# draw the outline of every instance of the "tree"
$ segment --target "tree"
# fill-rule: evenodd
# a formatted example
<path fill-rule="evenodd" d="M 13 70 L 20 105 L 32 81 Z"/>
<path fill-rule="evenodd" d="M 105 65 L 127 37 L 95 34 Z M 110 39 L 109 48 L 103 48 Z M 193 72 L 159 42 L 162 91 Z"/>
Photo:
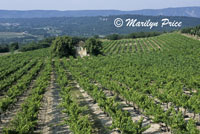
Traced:
<path fill-rule="evenodd" d="M 15 50 L 19 49 L 19 45 L 18 42 L 17 42 L 10 44 L 10 48 L 14 50 Z"/>
<path fill-rule="evenodd" d="M 99 37 L 99 35 L 94 35 L 93 37 L 96 39 L 100 38 Z"/>
<path fill-rule="evenodd" d="M 84 41 L 88 39 L 85 37 L 72 37 L 72 41 L 73 45 L 77 44 L 81 41 Z"/>
<path fill-rule="evenodd" d="M 0 53 L 9 52 L 9 48 L 7 44 L 3 45 L 0 44 Z"/>
<path fill-rule="evenodd" d="M 36 42 L 31 42 L 26 45 L 21 47 L 19 51 L 23 52 L 35 50 L 41 48 L 39 47 L 38 47 Z"/>
<path fill-rule="evenodd" d="M 85 49 L 86 47 L 87 53 L 88 53 L 92 55 L 97 55 L 101 53 L 100 51 L 102 47 L 102 42 L 97 39 L 93 38 L 90 38 L 86 41 L 85 45 Z"/>
<path fill-rule="evenodd" d="M 65 56 L 67 57 L 72 55 L 73 57 L 75 53 L 75 49 L 74 46 L 72 42 L 72 38 L 67 36 L 63 36 L 61 37 L 57 37 L 53 42 L 51 47 L 51 51 L 53 56 L 63 57 Z"/>
<path fill-rule="evenodd" d="M 108 35 L 106 38 L 110 40 L 118 40 L 122 38 L 119 34 L 110 34 L 112 35 Z"/>

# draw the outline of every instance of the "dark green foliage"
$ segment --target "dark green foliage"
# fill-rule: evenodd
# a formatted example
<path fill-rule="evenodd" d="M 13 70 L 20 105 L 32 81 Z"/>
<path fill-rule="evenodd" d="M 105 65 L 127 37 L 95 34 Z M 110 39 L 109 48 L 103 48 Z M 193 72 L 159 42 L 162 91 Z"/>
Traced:
<path fill-rule="evenodd" d="M 200 24 L 199 26 L 188 28 L 182 29 L 181 32 L 184 33 L 190 34 L 196 36 L 200 36 Z"/>
<path fill-rule="evenodd" d="M 125 38 L 138 38 L 151 37 L 157 36 L 162 34 L 162 32 L 139 32 L 137 33 L 132 33 L 125 36 Z"/>
<path fill-rule="evenodd" d="M 110 40 L 118 40 L 123 38 L 122 35 L 116 34 L 110 34 L 112 35 L 108 35 L 106 38 Z"/>
<path fill-rule="evenodd" d="M 100 37 L 103 37 L 114 33 L 123 34 L 129 34 L 135 32 L 145 32 L 160 31 L 158 32 L 168 31 L 179 30 L 186 27 L 192 27 L 198 25 L 199 25 L 200 19 L 200 18 L 181 17 L 177 17 L 169 16 L 167 18 L 173 21 L 174 20 L 183 22 L 182 28 L 178 27 L 171 27 L 167 26 L 162 28 L 161 26 L 155 27 L 151 29 L 147 27 L 127 27 L 125 22 L 124 21 L 124 26 L 120 28 L 116 28 L 113 23 L 113 21 L 117 18 L 121 18 L 124 20 L 131 18 L 137 19 L 139 21 L 145 21 L 149 19 L 153 21 L 154 22 L 160 22 L 164 18 L 167 16 L 153 16 L 131 15 L 115 15 L 117 16 L 98 17 L 100 16 L 94 17 L 73 17 L 43 18 L 14 18 L 6 19 L 0 18 L 0 22 L 3 23 L 12 23 L 10 24 L 16 23 L 20 25 L 16 27 L 14 26 L 7 27 L 0 25 L 0 31 L 3 32 L 14 32 L 21 33 L 25 31 L 27 31 L 26 32 L 25 36 L 20 38 L 16 37 L 8 38 L 0 38 L 0 42 L 4 43 L 17 42 L 21 43 L 25 43 L 33 41 L 37 41 L 42 38 L 54 36 L 61 36 L 65 35 L 74 36 L 81 36 L 88 37 L 96 35 L 100 35 Z"/>
<path fill-rule="evenodd" d="M 88 39 L 84 37 L 72 37 L 72 42 L 73 44 L 77 44 L 81 41 L 86 41 Z"/>
<path fill-rule="evenodd" d="M 0 45 L 0 53 L 7 52 L 9 52 L 9 46 L 7 45 Z"/>
<path fill-rule="evenodd" d="M 117 96 L 119 95 L 125 100 L 127 105 L 131 105 L 131 101 L 134 105 L 133 106 L 134 109 L 141 109 L 142 113 L 151 118 L 154 123 L 165 123 L 167 132 L 169 131 L 174 134 L 200 134 L 199 130 L 197 128 L 196 119 L 188 121 L 184 119 L 186 113 L 183 113 L 182 108 L 183 107 L 194 114 L 193 119 L 199 112 L 200 110 L 198 98 L 199 100 L 199 70 L 200 62 L 199 55 L 200 49 L 198 40 L 194 40 L 176 33 L 164 34 L 158 37 L 150 38 L 155 41 L 163 40 L 158 44 L 162 45 L 163 51 L 157 51 L 145 53 L 146 52 L 122 53 L 114 55 L 105 56 L 88 58 L 89 59 L 70 59 L 70 61 L 65 60 L 64 64 L 69 71 L 74 75 L 80 86 L 90 94 L 99 105 L 103 109 L 112 117 L 113 128 L 118 128 L 123 133 L 140 134 L 143 132 L 142 123 L 136 122 L 140 124 L 135 125 L 131 125 L 131 118 L 124 112 L 117 109 L 119 107 L 115 101 L 117 99 L 108 98 L 104 93 L 105 90 L 109 90 L 113 94 Z M 162 105 L 164 104 L 168 105 L 170 101 L 171 105 L 167 109 Z M 126 45 L 122 45 L 120 49 L 126 48 Z M 184 93 L 184 91 L 189 91 L 191 95 Z M 164 47 L 168 47 L 168 51 L 164 50 Z M 114 51 L 111 47 L 108 51 Z M 195 88 L 198 92 L 192 92 Z M 159 102 L 155 100 L 156 97 L 159 101 Z M 127 44 L 127 40 L 123 44 Z M 116 41 L 112 41 L 119 45 Z"/>
<path fill-rule="evenodd" d="M 27 45 L 20 48 L 20 50 L 21 52 L 30 51 L 43 48 L 46 48 L 47 44 L 42 44 L 34 42 L 32 42 Z"/>
<path fill-rule="evenodd" d="M 51 48 L 52 55 L 58 57 L 67 57 L 75 54 L 75 51 L 73 43 L 72 38 L 67 36 L 63 36 L 61 37 L 57 37 L 53 42 Z"/>
<path fill-rule="evenodd" d="M 100 51 L 102 47 L 102 42 L 97 39 L 93 38 L 89 38 L 86 42 L 85 44 L 85 48 L 86 48 L 88 54 L 95 55 L 101 54 L 100 53 Z"/>
<path fill-rule="evenodd" d="M 99 37 L 99 35 L 94 35 L 93 37 L 96 39 L 100 38 Z"/>
<path fill-rule="evenodd" d="M 11 49 L 15 50 L 19 49 L 19 45 L 18 42 L 13 42 L 15 43 L 11 43 L 10 46 Z"/>
<path fill-rule="evenodd" d="M 15 50 L 19 49 L 19 47 L 18 42 L 14 42 L 16 43 L 11 43 L 9 46 L 9 51 L 12 53 L 14 53 Z"/>
<path fill-rule="evenodd" d="M 161 35 L 161 34 L 165 32 L 137 32 L 135 33 L 127 34 L 127 35 L 113 34 L 106 36 L 106 39 L 113 40 L 126 39 L 131 38 L 135 39 L 133 38 L 139 38 L 152 37 Z"/>
<path fill-rule="evenodd" d="M 50 47 L 50 46 L 52 43 L 52 41 L 56 38 L 52 37 L 49 37 L 51 38 L 47 38 L 38 42 L 39 43 L 33 42 L 32 42 L 20 48 L 20 50 L 21 52 L 30 51 L 38 49 Z"/>

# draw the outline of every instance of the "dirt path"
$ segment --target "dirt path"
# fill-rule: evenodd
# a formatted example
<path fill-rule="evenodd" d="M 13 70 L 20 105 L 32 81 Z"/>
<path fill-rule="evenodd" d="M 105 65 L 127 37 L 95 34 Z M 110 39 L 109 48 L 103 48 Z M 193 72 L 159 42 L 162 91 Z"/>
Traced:
<path fill-rule="evenodd" d="M 67 118 L 67 114 L 66 116 L 63 112 L 62 114 L 62 109 L 58 107 L 61 100 L 60 96 L 59 95 L 59 89 L 57 84 L 56 81 L 54 72 L 52 72 L 50 86 L 44 95 L 43 100 L 42 106 L 39 112 L 38 121 L 38 128 L 35 132 L 35 133 L 50 134 L 68 134 L 70 133 L 69 128 L 68 126 L 63 124 L 63 120 Z"/>
<path fill-rule="evenodd" d="M 144 46 L 146 49 L 146 51 L 150 51 L 150 48 L 149 47 L 144 40 L 140 40 L 143 42 Z"/>
<path fill-rule="evenodd" d="M 195 113 L 191 111 L 182 107 L 179 108 L 179 111 L 178 109 L 175 105 L 174 107 L 172 102 L 171 102 L 167 104 L 168 103 L 161 102 L 158 98 L 151 96 L 153 95 L 147 95 L 152 99 L 158 104 L 166 111 L 170 108 L 173 107 L 177 112 L 180 111 L 184 114 L 185 112 L 184 119 L 185 121 L 189 121 L 190 119 L 194 119 L 197 123 L 197 127 L 200 131 L 200 122 L 199 118 L 200 120 L 200 116 L 199 114 L 195 114 L 195 118 L 193 118 L 194 114 Z"/>
<path fill-rule="evenodd" d="M 141 40 L 138 40 L 138 44 L 140 45 L 140 48 L 142 52 L 145 52 L 145 50 L 142 44 L 141 45 Z"/>
<path fill-rule="evenodd" d="M 190 34 L 186 34 L 180 33 L 183 35 L 187 37 L 192 38 L 196 40 L 199 40 L 200 42 L 200 37 L 191 35 Z"/>
<path fill-rule="evenodd" d="M 163 127 L 159 124 L 157 123 L 153 123 L 153 121 L 146 116 L 144 115 L 139 111 L 135 109 L 133 109 L 133 106 L 131 106 L 127 105 L 125 100 L 121 97 L 119 101 L 118 99 L 118 103 L 121 105 L 122 109 L 128 111 L 131 115 L 133 121 L 136 122 L 134 121 L 139 121 L 142 117 L 144 118 L 143 122 L 143 126 L 151 125 L 150 126 L 150 128 L 145 131 L 144 134 L 172 134 L 169 132 L 163 132 L 165 131 L 165 127 Z M 107 97 L 113 97 L 115 93 L 111 91 L 104 88 L 103 89 L 103 90 Z M 89 100 L 87 101 L 92 101 L 92 99 L 84 90 L 80 88 L 79 84 L 78 86 L 80 89 L 80 90 L 85 98 Z M 96 107 L 93 103 L 90 102 L 89 105 L 91 106 L 91 109 L 95 109 L 93 111 L 98 113 L 99 112 L 102 110 L 100 109 L 97 110 L 97 109 L 98 104 Z M 96 85 L 100 87 L 101 87 L 101 85 L 97 83 L 94 85 Z M 105 115 L 102 117 L 104 118 L 107 116 Z M 104 127 L 106 125 L 108 125 L 104 123 Z"/>
<path fill-rule="evenodd" d="M 154 100 L 156 104 L 158 104 L 165 110 L 163 111 L 167 111 L 172 105 L 172 102 L 171 102 L 168 104 L 160 101 L 157 97 L 153 97 L 152 95 L 148 95 L 148 97 Z M 185 109 L 182 107 L 180 107 L 179 110 L 183 113 L 185 112 L 184 120 L 187 121 L 188 121 L 188 120 L 193 118 L 194 114 L 193 112 L 187 109 Z M 195 121 L 197 121 L 197 127 L 200 131 L 200 123 L 199 118 L 200 120 L 200 116 L 199 114 L 195 114 Z M 119 82 L 119 84 L 121 84 L 127 87 L 127 89 L 129 89 L 131 88 L 126 85 Z M 178 108 L 177 108 L 173 106 L 173 107 L 178 113 Z M 124 100 L 126 99 L 122 99 L 124 98 L 122 97 L 121 96 L 122 100 Z M 106 92 L 110 92 L 109 90 Z M 162 128 L 163 130 L 165 129 L 163 128 Z M 99 86 L 101 86 L 100 84 Z M 112 94 L 114 94 L 113 92 Z M 123 103 L 125 103 L 124 101 Z"/>
<path fill-rule="evenodd" d="M 144 134 L 172 134 L 169 132 L 163 132 L 165 131 L 165 127 L 163 127 L 159 124 L 157 123 L 153 123 L 153 121 L 146 116 L 144 115 L 139 111 L 135 109 L 133 109 L 133 106 L 131 106 L 127 105 L 126 101 L 121 97 L 119 101 L 118 99 L 118 103 L 121 105 L 122 109 L 128 111 L 131 115 L 133 121 L 139 121 L 142 117 L 144 118 L 143 122 L 143 126 L 150 125 L 150 128 L 145 131 Z M 112 124 L 112 120 L 106 116 L 102 110 L 98 107 L 98 104 L 94 103 L 93 99 L 79 86 L 80 85 L 76 83 L 77 89 L 78 87 L 80 91 L 87 102 L 90 109 L 92 109 L 93 113 L 100 119 L 103 126 L 110 126 Z M 114 96 L 114 92 L 111 91 L 104 88 L 102 88 L 107 97 L 112 97 Z M 95 82 L 93 83 L 101 88 L 102 87 L 99 83 L 95 83 Z M 114 134 L 118 132 L 116 131 L 113 131 L 111 132 L 108 133 Z"/>
<path fill-rule="evenodd" d="M 158 104 L 162 107 L 164 111 L 166 111 L 170 108 L 173 107 L 177 112 L 180 111 L 185 115 L 184 118 L 185 121 L 188 121 L 190 119 L 194 119 L 197 123 L 197 127 L 200 131 L 200 114 L 196 113 L 198 114 L 195 114 L 195 118 L 193 118 L 194 114 L 195 113 L 191 111 L 191 110 L 183 108 L 184 107 L 179 107 L 179 111 L 178 108 L 176 106 L 172 106 L 175 105 L 171 102 L 167 103 L 169 104 L 163 102 L 156 97 L 151 95 L 147 95 L 148 97 L 154 100 L 156 104 Z M 130 87 L 129 87 L 125 84 L 118 82 L 118 83 L 123 85 L 126 86 L 127 89 L 130 89 Z M 194 91 L 193 89 L 192 93 L 196 93 L 195 89 Z M 186 92 L 189 93 L 191 92 Z"/>
<path fill-rule="evenodd" d="M 79 85 L 80 84 L 75 85 L 78 86 L 76 87 L 80 89 L 79 90 L 84 98 L 84 99 L 87 104 L 89 108 L 90 110 L 91 108 L 92 114 L 97 118 L 98 122 L 99 120 L 101 124 L 100 125 L 101 129 L 100 127 L 101 131 L 100 129 L 99 134 L 118 134 L 118 132 L 114 130 L 110 131 L 104 127 L 107 127 L 112 125 L 112 120 L 111 118 L 106 116 L 106 115 L 101 109 L 96 102 L 95 104 L 94 101 L 91 96 L 87 94 L 88 93 L 84 91 Z M 102 128 L 103 126 L 104 128 Z"/>
<path fill-rule="evenodd" d="M 160 48 L 164 49 L 169 50 L 167 47 L 157 40 L 156 41 L 153 37 L 152 40 L 155 44 L 157 44 L 158 46 L 158 43 Z"/>
<path fill-rule="evenodd" d="M 137 45 L 137 43 L 134 44 L 135 50 L 135 52 L 138 52 L 139 51 Z"/>
<path fill-rule="evenodd" d="M 159 44 L 153 40 L 151 40 L 153 44 L 154 43 L 160 51 L 161 50 L 163 49 L 159 46 L 161 45 L 157 45 Z"/>
<path fill-rule="evenodd" d="M 157 43 L 162 44 L 163 48 L 167 49 L 165 50 L 170 50 L 171 48 L 172 47 L 168 44 L 167 43 L 167 42 L 162 39 L 158 38 L 157 37 L 156 42 L 159 42 Z M 154 38 L 153 40 L 155 41 Z"/>
<path fill-rule="evenodd" d="M 27 98 L 30 94 L 32 90 L 35 80 L 33 80 L 30 85 L 29 90 L 25 91 L 23 95 L 20 96 L 17 102 L 18 103 L 16 103 L 11 107 L 9 109 L 5 114 L 4 112 L 2 116 L 1 114 L 1 121 L 3 122 L 0 122 L 0 134 L 1 134 L 4 127 L 8 126 L 9 123 L 21 109 L 21 105 Z"/>
<path fill-rule="evenodd" d="M 134 109 L 133 106 L 129 105 L 127 105 L 126 101 L 122 98 L 124 97 L 120 97 L 118 101 L 117 101 L 121 106 L 123 110 L 128 111 L 131 115 L 132 119 L 134 122 L 139 121 L 142 117 L 144 118 L 143 122 L 143 126 L 151 125 L 149 126 L 151 127 L 144 132 L 142 133 L 145 134 L 171 134 L 170 132 L 166 132 L 162 131 L 166 129 L 165 128 L 161 126 L 161 125 L 157 123 L 153 123 L 153 121 L 146 116 L 142 114 L 139 110 Z M 109 90 L 106 90 L 104 87 L 104 93 L 105 93 L 107 97 L 111 97 L 114 96 L 115 93 Z"/>
<path fill-rule="evenodd" d="M 148 39 L 146 40 L 151 47 L 155 50 L 156 50 L 156 49 Z"/>
<path fill-rule="evenodd" d="M 68 71 L 66 70 L 68 76 L 72 81 L 71 85 L 75 88 L 72 94 L 74 96 L 76 96 L 75 100 L 79 102 L 81 106 L 86 106 L 88 107 L 87 114 L 88 114 L 92 117 L 90 117 L 91 120 L 94 124 L 95 134 L 118 134 L 120 133 L 116 130 L 110 130 L 106 127 L 108 127 L 112 125 L 112 119 L 105 114 L 104 112 L 98 105 L 94 100 L 84 89 L 80 87 L 79 83 L 75 80 L 73 79 L 72 74 Z"/>

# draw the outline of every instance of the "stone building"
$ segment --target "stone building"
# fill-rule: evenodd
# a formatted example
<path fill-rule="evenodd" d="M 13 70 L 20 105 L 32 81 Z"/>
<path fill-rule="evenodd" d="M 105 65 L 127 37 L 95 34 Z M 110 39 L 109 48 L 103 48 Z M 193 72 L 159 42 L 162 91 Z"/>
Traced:
<path fill-rule="evenodd" d="M 84 48 L 85 43 L 82 41 L 80 41 L 76 46 L 76 57 L 79 56 L 81 57 L 88 56 L 86 48 Z"/>

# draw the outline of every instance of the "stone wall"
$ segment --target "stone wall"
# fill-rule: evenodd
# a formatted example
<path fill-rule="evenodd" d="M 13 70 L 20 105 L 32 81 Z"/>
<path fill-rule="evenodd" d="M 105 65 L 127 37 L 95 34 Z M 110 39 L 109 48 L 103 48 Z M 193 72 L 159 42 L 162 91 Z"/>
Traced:
<path fill-rule="evenodd" d="M 78 56 L 82 57 L 87 56 L 87 53 L 86 48 L 80 47 L 76 47 L 76 56 Z"/>

